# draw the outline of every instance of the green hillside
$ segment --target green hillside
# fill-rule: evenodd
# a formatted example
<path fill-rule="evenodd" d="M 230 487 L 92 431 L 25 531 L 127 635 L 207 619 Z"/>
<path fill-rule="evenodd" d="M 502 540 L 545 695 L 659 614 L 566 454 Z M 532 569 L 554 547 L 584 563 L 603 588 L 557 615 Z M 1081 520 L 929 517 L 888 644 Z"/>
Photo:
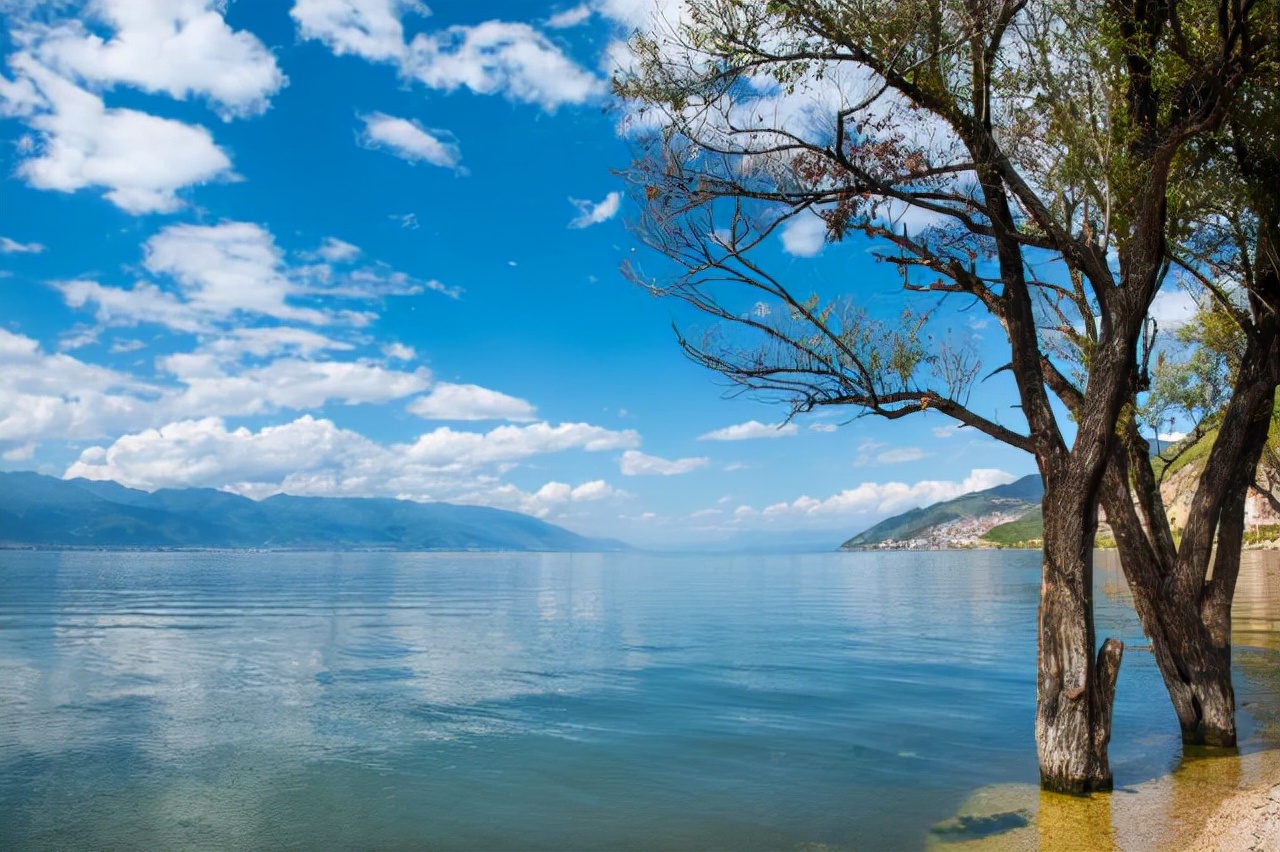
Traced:
<path fill-rule="evenodd" d="M 1041 507 L 1037 506 L 1016 521 L 995 526 L 982 536 L 983 540 L 988 541 L 995 545 L 1008 547 L 1038 543 L 1043 537 L 1043 520 Z"/>
<path fill-rule="evenodd" d="M 1043 495 L 1043 487 L 1039 474 L 1032 474 L 1011 483 L 972 493 L 926 507 L 918 508 L 884 520 L 845 542 L 840 549 L 853 550 L 878 547 L 889 541 L 904 541 L 925 537 L 935 528 L 951 522 L 981 518 L 997 513 L 1020 513 L 1028 511 L 1037 506 Z"/>

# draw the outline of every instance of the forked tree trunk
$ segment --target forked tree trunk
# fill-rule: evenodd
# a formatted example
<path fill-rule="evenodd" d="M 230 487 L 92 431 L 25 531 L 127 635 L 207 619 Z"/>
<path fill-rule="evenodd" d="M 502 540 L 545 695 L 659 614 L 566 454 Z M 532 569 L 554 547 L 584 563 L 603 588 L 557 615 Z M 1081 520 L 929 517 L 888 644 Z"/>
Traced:
<path fill-rule="evenodd" d="M 1184 744 L 1235 747 L 1237 740 L 1231 666 L 1231 603 L 1239 571 L 1247 493 L 1268 435 L 1273 404 L 1274 366 L 1268 366 L 1276 340 L 1273 322 L 1254 340 L 1268 351 L 1250 345 L 1246 380 L 1255 384 L 1228 408 L 1208 463 L 1214 470 L 1206 470 L 1191 509 L 1197 520 L 1180 551 L 1174 546 L 1156 484 L 1145 456 L 1145 442 L 1128 435 L 1128 459 L 1118 447 L 1103 480 L 1102 501 L 1114 531 L 1123 569 L 1141 621 L 1179 721 Z M 1146 521 L 1139 521 L 1134 499 L 1145 508 Z M 1215 530 L 1218 546 L 1210 547 Z"/>
<path fill-rule="evenodd" d="M 1095 654 L 1092 543 L 1097 521 L 1089 522 L 1093 501 L 1081 486 L 1047 486 L 1043 509 L 1045 524 L 1040 610 L 1036 734 L 1042 789 L 1077 794 L 1112 789 L 1112 777 L 1108 757 L 1115 687 L 1124 645 L 1109 638 Z"/>

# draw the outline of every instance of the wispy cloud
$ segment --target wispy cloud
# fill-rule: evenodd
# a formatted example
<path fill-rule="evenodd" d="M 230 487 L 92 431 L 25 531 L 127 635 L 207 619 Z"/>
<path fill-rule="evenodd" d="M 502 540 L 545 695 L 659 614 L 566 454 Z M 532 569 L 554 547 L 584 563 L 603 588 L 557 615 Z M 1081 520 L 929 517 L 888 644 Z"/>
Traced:
<path fill-rule="evenodd" d="M 718 429 L 698 436 L 698 440 L 732 441 L 793 436 L 798 433 L 798 428 L 794 423 L 776 424 L 765 424 L 752 420 L 747 422 Z"/>
<path fill-rule="evenodd" d="M 620 467 L 621 473 L 628 476 L 649 475 L 658 475 L 667 476 L 683 474 L 706 466 L 709 460 L 705 457 L 688 457 L 675 460 L 670 460 L 629 449 L 621 456 Z"/>
<path fill-rule="evenodd" d="M 21 253 L 40 253 L 45 250 L 45 246 L 37 242 L 23 243 L 19 242 L 7 237 L 0 236 L 0 253 L 8 254 Z"/>
<path fill-rule="evenodd" d="M 592 11 L 589 5 L 583 3 L 552 15 L 546 22 L 546 26 L 553 29 L 560 29 L 574 27 L 586 21 L 591 16 Z"/>
<path fill-rule="evenodd" d="M 535 419 L 536 409 L 527 401 L 496 391 L 471 384 L 440 383 L 433 388 L 430 393 L 415 400 L 406 407 L 409 412 L 427 420 L 490 420 L 531 421 Z"/>
<path fill-rule="evenodd" d="M 445 131 L 425 129 L 415 122 L 382 113 L 373 113 L 361 118 L 366 123 L 361 139 L 366 147 L 385 150 L 409 162 L 422 162 L 446 168 L 457 168 L 461 158 L 460 148 L 454 139 Z"/>
<path fill-rule="evenodd" d="M 569 228 L 580 229 L 602 223 L 611 219 L 618 213 L 621 201 L 621 192 L 613 191 L 608 193 L 604 199 L 599 202 L 594 202 L 587 200 L 569 198 L 570 202 L 579 210 L 578 215 L 569 224 Z"/>

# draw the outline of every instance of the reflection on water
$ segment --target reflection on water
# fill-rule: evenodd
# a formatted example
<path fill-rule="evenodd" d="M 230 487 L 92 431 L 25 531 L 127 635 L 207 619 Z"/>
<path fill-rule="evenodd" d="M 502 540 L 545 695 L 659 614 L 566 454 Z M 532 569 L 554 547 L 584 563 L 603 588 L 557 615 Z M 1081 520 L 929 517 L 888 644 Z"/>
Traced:
<path fill-rule="evenodd" d="M 952 818 L 934 827 L 930 844 L 946 850 L 1196 850 L 1199 832 L 1226 799 L 1244 789 L 1280 782 L 1280 607 L 1280 556 L 1270 551 L 1246 551 L 1233 608 L 1234 668 L 1241 740 L 1238 755 L 1210 749 L 1188 749 L 1170 773 L 1148 779 L 1125 780 L 1118 770 L 1116 792 L 1079 797 L 1040 792 L 1035 785 L 994 785 L 975 792 Z M 1107 602 L 1099 607 L 1132 605 L 1115 552 L 1098 553 L 1098 587 Z M 944 830 L 955 826 L 991 824 L 1010 814 L 1030 815 L 1024 825 L 1006 820 L 1007 830 L 981 833 Z M 1124 666 L 1131 666 L 1135 650 L 1150 659 L 1149 647 L 1127 648 Z M 1151 696 L 1157 703 L 1166 696 L 1158 681 Z M 1124 736 L 1117 725 L 1116 739 Z"/>
<path fill-rule="evenodd" d="M 0 848 L 699 848 L 920 848 L 933 844 L 1054 842 L 1056 827 L 1080 822 L 1078 807 L 1112 809 L 1085 822 L 1103 843 L 1125 844 L 1124 802 L 1163 788 L 1166 825 L 1197 797 L 1259 777 L 1275 730 L 1277 644 L 1270 640 L 1238 654 L 1247 756 L 1226 779 L 1215 760 L 1180 764 L 1176 725 L 1152 663 L 1115 571 L 1099 569 L 1099 630 L 1129 643 L 1118 694 L 1112 762 L 1124 793 L 1095 800 L 1044 800 L 1037 792 L 1032 738 L 1038 553 L 847 554 L 749 558 L 630 555 L 390 554 L 1 554 L 0 559 Z M 1249 566 L 1249 636 L 1274 630 L 1274 564 Z"/>

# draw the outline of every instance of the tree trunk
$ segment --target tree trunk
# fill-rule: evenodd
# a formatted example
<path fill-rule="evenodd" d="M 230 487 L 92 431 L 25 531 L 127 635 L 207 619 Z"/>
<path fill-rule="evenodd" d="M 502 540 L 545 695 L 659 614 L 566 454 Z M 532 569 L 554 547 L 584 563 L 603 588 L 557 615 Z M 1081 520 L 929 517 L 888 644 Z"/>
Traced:
<path fill-rule="evenodd" d="M 1112 789 L 1112 778 L 1107 751 L 1111 733 L 1112 708 L 1123 644 L 1109 638 L 1095 654 L 1092 541 L 1096 526 L 1093 501 L 1084 486 L 1056 487 L 1047 483 L 1044 507 L 1045 529 L 1039 623 L 1036 734 L 1042 789 L 1077 794 Z"/>

